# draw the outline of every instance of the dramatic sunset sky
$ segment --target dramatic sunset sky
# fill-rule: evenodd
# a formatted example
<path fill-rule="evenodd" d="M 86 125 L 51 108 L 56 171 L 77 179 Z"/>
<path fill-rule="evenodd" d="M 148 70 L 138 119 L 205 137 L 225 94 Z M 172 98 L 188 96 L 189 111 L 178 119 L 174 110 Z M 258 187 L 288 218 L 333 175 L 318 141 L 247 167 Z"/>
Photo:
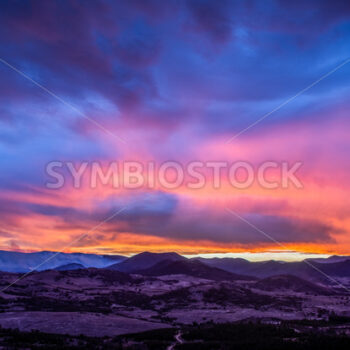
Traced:
<path fill-rule="evenodd" d="M 194 1 L 190 0 L 60 1 L 22 1 L 0 2 L 0 249 L 23 251 L 55 250 L 102 253 L 131 254 L 143 251 L 176 251 L 183 254 L 264 253 L 282 252 L 293 259 L 304 253 L 335 254 L 350 254 L 350 112 L 350 6 L 348 1 Z M 185 164 L 191 161 L 248 161 L 255 165 L 268 161 L 303 162 L 298 174 L 305 188 L 264 189 L 256 184 L 245 190 L 233 189 L 224 178 L 220 189 L 214 189 L 210 183 L 202 189 L 189 189 L 185 184 L 173 190 L 160 187 L 129 190 L 103 186 L 75 189 L 68 180 L 62 189 L 47 189 L 46 165 L 52 161 L 70 161 L 78 165 L 84 161 L 99 161 L 103 164 L 126 160 L 161 163 L 170 160 Z M 226 141 L 314 83 L 311 87 L 230 142 Z M 103 220 L 125 207 L 121 213 L 96 228 Z M 240 215 L 231 215 L 228 209 Z"/>

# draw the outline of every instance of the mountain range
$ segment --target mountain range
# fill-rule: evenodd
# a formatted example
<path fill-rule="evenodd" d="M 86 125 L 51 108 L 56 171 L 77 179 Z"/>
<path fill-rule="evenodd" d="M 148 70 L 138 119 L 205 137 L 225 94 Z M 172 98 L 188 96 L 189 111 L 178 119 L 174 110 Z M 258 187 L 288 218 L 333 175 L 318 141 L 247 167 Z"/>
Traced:
<path fill-rule="evenodd" d="M 327 284 L 333 284 L 340 280 L 346 284 L 350 281 L 350 257 L 335 256 L 324 259 L 309 259 L 297 262 L 286 262 L 273 260 L 258 262 L 253 262 L 239 258 L 214 258 L 208 259 L 200 257 L 189 259 L 174 252 L 164 253 L 157 253 L 145 252 L 129 257 L 118 255 L 105 255 L 74 253 L 59 253 L 46 251 L 33 253 L 28 253 L 4 251 L 0 251 L 0 271 L 9 272 L 27 272 L 33 269 L 40 271 L 53 269 L 58 271 L 75 270 L 87 268 L 94 268 L 115 270 L 123 273 L 149 276 L 178 275 L 182 274 L 199 278 L 218 280 L 244 280 L 249 281 L 283 275 L 294 276 L 313 282 Z"/>
<path fill-rule="evenodd" d="M 294 262 L 275 261 L 273 260 L 257 262 L 251 262 L 243 259 L 227 258 L 214 258 L 210 259 L 198 258 L 198 260 L 210 266 L 222 269 L 234 273 L 260 278 L 265 278 L 278 275 L 291 275 L 318 282 L 322 282 L 327 284 L 333 282 L 333 278 L 350 278 L 350 257 L 332 257 L 325 259 L 307 259 L 302 261 Z"/>
<path fill-rule="evenodd" d="M 14 272 L 16 273 L 21 272 L 25 273 L 34 270 L 39 271 L 59 268 L 62 266 L 72 264 L 78 264 L 82 266 L 82 268 L 94 267 L 99 268 L 103 268 L 126 259 L 126 257 L 118 255 L 100 255 L 94 254 L 72 253 L 60 253 L 49 251 L 45 251 L 30 253 L 7 251 L 0 250 L 0 271 L 10 272 Z"/>

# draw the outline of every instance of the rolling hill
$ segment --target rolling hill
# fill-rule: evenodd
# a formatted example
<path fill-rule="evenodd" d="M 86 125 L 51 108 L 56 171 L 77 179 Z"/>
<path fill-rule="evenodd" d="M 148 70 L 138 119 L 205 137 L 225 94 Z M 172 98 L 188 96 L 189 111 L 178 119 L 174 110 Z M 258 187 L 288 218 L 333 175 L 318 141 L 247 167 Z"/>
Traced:
<path fill-rule="evenodd" d="M 113 264 L 107 268 L 112 269 L 122 272 L 131 273 L 141 270 L 147 269 L 165 260 L 170 261 L 184 261 L 188 259 L 176 253 L 171 252 L 167 253 L 156 253 L 144 252 L 133 256 L 119 263 Z"/>
<path fill-rule="evenodd" d="M 147 276 L 177 275 L 186 275 L 205 279 L 221 281 L 226 280 L 254 280 L 254 278 L 246 276 L 243 276 L 231 273 L 218 268 L 208 266 L 199 261 L 193 260 L 166 260 L 160 262 L 153 266 L 147 269 L 143 269 L 135 272 L 135 273 Z"/>
<path fill-rule="evenodd" d="M 350 260 L 346 259 L 336 262 L 331 262 L 332 258 L 329 262 L 320 262 L 311 260 L 307 260 L 296 262 L 290 262 L 276 261 L 272 260 L 259 262 L 251 262 L 243 259 L 227 258 L 219 259 L 221 258 L 209 259 L 200 258 L 200 261 L 209 266 L 220 268 L 226 271 L 238 274 L 257 277 L 258 278 L 266 278 L 281 275 L 293 275 L 308 280 L 328 284 L 334 284 L 334 278 L 350 278 Z"/>
<path fill-rule="evenodd" d="M 73 270 L 82 269 L 86 268 L 81 264 L 75 263 L 69 263 L 71 264 L 66 264 L 58 266 L 59 267 L 54 268 L 54 270 L 59 271 L 64 271 Z"/>
<path fill-rule="evenodd" d="M 258 281 L 254 284 L 254 288 L 255 288 L 267 291 L 283 291 L 288 290 L 296 292 L 312 294 L 319 295 L 329 295 L 333 293 L 330 289 L 324 287 L 305 280 L 296 276 L 290 275 L 278 275 L 263 279 Z"/>

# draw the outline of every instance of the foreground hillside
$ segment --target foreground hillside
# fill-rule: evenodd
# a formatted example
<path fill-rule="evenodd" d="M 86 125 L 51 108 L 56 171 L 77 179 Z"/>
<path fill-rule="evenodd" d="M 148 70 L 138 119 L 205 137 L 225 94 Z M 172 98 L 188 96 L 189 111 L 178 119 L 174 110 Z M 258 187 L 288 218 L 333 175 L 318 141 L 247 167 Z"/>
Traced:
<path fill-rule="evenodd" d="M 155 329 L 186 326 L 193 323 L 218 322 L 230 322 L 248 319 L 279 319 L 290 320 L 294 319 L 327 320 L 333 314 L 344 316 L 350 315 L 350 294 L 343 290 L 321 285 L 288 275 L 258 280 L 254 278 L 246 278 L 194 261 L 172 261 L 166 260 L 140 273 L 130 274 L 112 269 L 98 269 L 94 268 L 65 270 L 50 270 L 33 273 L 25 276 L 18 274 L 0 273 L 0 325 L 4 328 L 18 328 L 22 331 L 37 330 L 50 333 L 93 336 L 112 336 Z"/>
<path fill-rule="evenodd" d="M 350 346 L 350 339 L 336 319 L 328 322 L 311 321 L 313 322 L 287 321 L 276 324 L 261 323 L 255 321 L 217 324 L 213 323 L 207 323 L 171 328 L 161 329 L 112 337 L 95 337 L 63 335 L 33 331 L 29 332 L 23 332 L 16 330 L 0 329 L 0 342 L 5 349 L 80 349 L 149 350 L 181 350 L 192 349 L 211 350 L 215 349 L 222 350 L 243 350 L 248 349 L 271 350 L 279 350 L 283 349 L 294 350 L 306 349 L 311 350 L 321 350 L 325 349 L 347 350 Z"/>

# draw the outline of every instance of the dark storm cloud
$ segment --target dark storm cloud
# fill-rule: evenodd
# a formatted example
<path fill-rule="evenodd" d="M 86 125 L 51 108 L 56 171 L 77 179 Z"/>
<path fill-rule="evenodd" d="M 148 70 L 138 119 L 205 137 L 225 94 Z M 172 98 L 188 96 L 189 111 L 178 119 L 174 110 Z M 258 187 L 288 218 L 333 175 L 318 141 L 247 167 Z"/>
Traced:
<path fill-rule="evenodd" d="M 178 213 L 160 223 L 151 220 L 137 221 L 130 220 L 129 225 L 129 229 L 134 232 L 182 240 L 206 240 L 215 242 L 226 243 L 249 244 L 272 243 L 279 242 L 283 243 L 332 242 L 331 234 L 337 233 L 337 228 L 315 221 L 311 221 L 290 217 L 251 214 L 243 215 L 245 219 L 267 234 L 265 235 L 255 229 L 245 222 L 237 218 L 232 216 L 226 212 L 213 214 L 212 211 L 196 213 L 190 211 L 187 213 Z"/>

